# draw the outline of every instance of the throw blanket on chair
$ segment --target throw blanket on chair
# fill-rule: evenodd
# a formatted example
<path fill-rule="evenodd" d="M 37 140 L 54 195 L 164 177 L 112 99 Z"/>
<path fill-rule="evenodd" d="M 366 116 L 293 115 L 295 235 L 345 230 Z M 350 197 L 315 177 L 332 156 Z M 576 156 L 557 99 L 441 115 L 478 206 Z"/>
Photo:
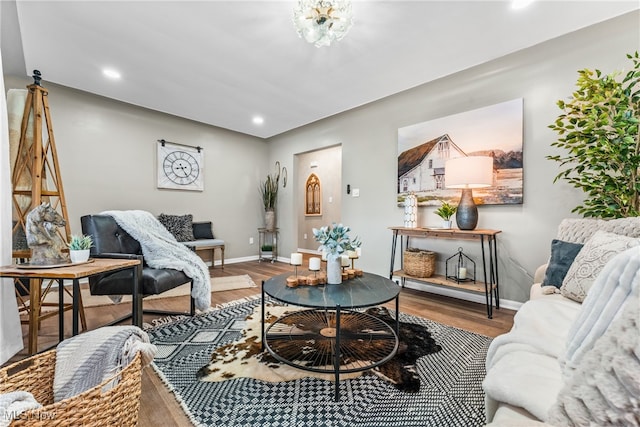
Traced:
<path fill-rule="evenodd" d="M 56 349 L 56 362 L 53 387 L 55 402 L 72 397 L 89 389 L 116 375 L 132 361 L 137 353 L 141 353 L 143 366 L 148 365 L 153 359 L 157 350 L 155 345 L 151 344 L 147 334 L 139 328 L 134 326 L 110 326 L 90 331 L 61 342 Z M 110 384 L 110 389 L 117 384 L 117 380 Z"/>
<path fill-rule="evenodd" d="M 178 242 L 170 232 L 149 212 L 138 210 L 128 211 L 105 211 L 100 214 L 112 216 L 119 226 L 140 243 L 146 264 L 154 268 L 168 268 L 182 271 L 193 280 L 192 296 L 194 300 L 196 308 L 201 311 L 206 311 L 210 308 L 211 300 L 211 287 L 209 269 L 199 256 L 183 244 Z"/>

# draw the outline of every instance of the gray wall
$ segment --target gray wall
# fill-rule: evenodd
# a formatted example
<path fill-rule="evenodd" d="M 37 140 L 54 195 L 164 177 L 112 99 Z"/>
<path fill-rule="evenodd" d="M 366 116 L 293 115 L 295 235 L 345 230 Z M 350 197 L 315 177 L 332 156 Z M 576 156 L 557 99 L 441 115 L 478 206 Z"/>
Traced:
<path fill-rule="evenodd" d="M 44 82 L 50 93 L 49 98 L 65 193 L 73 232 L 79 232 L 79 216 L 107 209 L 144 209 L 154 213 L 193 213 L 196 220 L 213 219 L 216 234 L 227 241 L 227 258 L 239 259 L 257 257 L 257 228 L 263 225 L 263 215 L 257 187 L 276 161 L 295 174 L 295 155 L 338 145 L 342 147 L 341 221 L 350 226 L 363 242 L 363 256 L 357 266 L 373 273 L 388 274 L 392 235 L 387 227 L 402 225 L 403 209 L 396 206 L 397 128 L 518 98 L 524 98 L 524 204 L 513 206 L 481 206 L 479 227 L 503 230 L 499 242 L 501 297 L 513 301 L 526 301 L 533 271 L 547 259 L 551 240 L 561 219 L 573 215 L 569 212 L 581 200 L 582 194 L 564 183 L 551 183 L 557 171 L 556 164 L 545 159 L 556 136 L 547 126 L 559 115 L 555 100 L 568 97 L 574 89 L 578 69 L 589 67 L 609 72 L 630 65 L 624 54 L 639 50 L 638 25 L 640 13 L 635 12 L 438 80 L 272 138 L 267 141 L 109 100 Z M 157 190 L 155 180 L 155 140 L 160 139 L 205 147 L 205 192 Z M 286 257 L 299 246 L 299 196 L 295 186 L 289 185 L 279 191 L 278 216 L 280 255 Z M 471 257 L 479 258 L 478 246 L 467 242 L 415 242 L 442 253 L 441 260 L 452 254 L 461 245 Z M 420 225 L 432 225 L 438 222 L 432 208 L 420 208 Z M 5 76 L 5 88 L 24 88 L 30 81 Z M 346 183 L 360 190 L 360 198 L 345 195 Z M 249 245 L 249 237 L 254 237 L 254 245 Z"/>
<path fill-rule="evenodd" d="M 583 194 L 564 183 L 552 183 L 558 166 L 544 157 L 555 152 L 550 146 L 557 136 L 547 127 L 560 112 L 554 103 L 559 99 L 566 98 L 573 92 L 578 68 L 597 68 L 609 72 L 631 66 L 625 55 L 639 49 L 638 25 L 640 14 L 635 12 L 458 73 L 269 139 L 271 158 L 286 163 L 298 153 L 342 143 L 342 182 L 360 189 L 360 198 L 353 198 L 343 193 L 341 221 L 350 226 L 363 240 L 363 256 L 358 265 L 367 271 L 385 275 L 389 272 L 392 234 L 387 227 L 403 225 L 403 209 L 396 206 L 397 128 L 518 98 L 524 98 L 524 205 L 480 206 L 479 227 L 502 230 L 499 240 L 501 298 L 517 301 L 526 301 L 535 267 L 547 261 L 551 241 L 562 218 L 572 216 L 571 211 L 581 200 Z M 478 246 L 468 242 L 416 242 L 417 246 L 429 247 L 443 254 L 441 260 L 456 252 L 458 245 L 473 257 L 479 258 Z M 281 206 L 290 208 L 281 210 L 280 225 L 296 220 L 290 193 L 280 200 Z M 419 210 L 420 225 L 434 225 L 437 221 L 432 209 L 424 207 Z M 283 253 L 290 252 L 286 245 L 297 242 L 299 236 L 290 235 L 298 228 L 294 226 L 282 231 Z"/>
<path fill-rule="evenodd" d="M 141 209 L 156 214 L 193 214 L 195 220 L 212 220 L 215 236 L 226 240 L 226 258 L 239 258 L 257 255 L 257 243 L 249 245 L 250 236 L 257 242 L 257 227 L 262 224 L 263 216 L 258 190 L 258 182 L 267 172 L 268 145 L 262 139 L 198 123 L 59 86 L 45 81 L 42 85 L 47 88 L 54 134 L 72 233 L 81 233 L 79 218 L 83 215 L 109 210 Z M 204 147 L 204 191 L 200 192 L 160 189 L 156 187 L 156 144 L 157 139 Z M 33 80 L 5 77 L 5 89 L 24 88 Z"/>

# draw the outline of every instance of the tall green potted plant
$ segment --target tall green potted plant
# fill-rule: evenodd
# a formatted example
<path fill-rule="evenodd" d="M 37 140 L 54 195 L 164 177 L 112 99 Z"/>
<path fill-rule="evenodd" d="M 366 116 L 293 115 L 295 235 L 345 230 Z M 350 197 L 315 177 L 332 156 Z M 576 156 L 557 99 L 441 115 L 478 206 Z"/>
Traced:
<path fill-rule="evenodd" d="M 278 188 L 278 179 L 271 175 L 268 175 L 265 181 L 261 183 L 260 190 L 265 213 L 265 228 L 272 231 L 275 227 L 275 210 L 277 202 Z"/>
<path fill-rule="evenodd" d="M 557 105 L 563 112 L 550 127 L 561 137 L 551 145 L 568 151 L 563 155 L 551 155 L 546 158 L 560 163 L 560 170 L 553 182 L 563 179 L 586 193 L 584 203 L 571 210 L 587 217 L 616 218 L 640 215 L 640 62 L 639 54 L 627 55 L 634 67 L 624 75 L 619 71 L 604 76 L 600 70 L 585 69 L 578 71 L 577 89 L 568 101 L 558 100 Z"/>

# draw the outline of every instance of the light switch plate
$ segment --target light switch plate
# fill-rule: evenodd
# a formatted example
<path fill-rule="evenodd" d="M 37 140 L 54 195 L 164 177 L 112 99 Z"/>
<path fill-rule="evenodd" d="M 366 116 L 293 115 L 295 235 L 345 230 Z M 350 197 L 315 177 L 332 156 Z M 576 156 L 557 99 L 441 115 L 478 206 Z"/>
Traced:
<path fill-rule="evenodd" d="M 352 191 L 352 197 L 359 197 L 359 189 L 357 188 L 353 188 Z"/>

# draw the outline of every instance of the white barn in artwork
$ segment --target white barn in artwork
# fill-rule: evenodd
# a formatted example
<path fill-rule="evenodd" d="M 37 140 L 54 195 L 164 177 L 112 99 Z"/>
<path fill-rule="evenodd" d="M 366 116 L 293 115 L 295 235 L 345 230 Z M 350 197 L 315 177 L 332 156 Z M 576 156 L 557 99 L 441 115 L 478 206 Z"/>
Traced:
<path fill-rule="evenodd" d="M 466 154 L 450 139 L 449 135 L 446 134 L 403 152 L 398 157 L 398 193 L 403 193 L 429 191 L 440 190 L 445 188 L 445 163 L 448 159 L 466 156 Z"/>

